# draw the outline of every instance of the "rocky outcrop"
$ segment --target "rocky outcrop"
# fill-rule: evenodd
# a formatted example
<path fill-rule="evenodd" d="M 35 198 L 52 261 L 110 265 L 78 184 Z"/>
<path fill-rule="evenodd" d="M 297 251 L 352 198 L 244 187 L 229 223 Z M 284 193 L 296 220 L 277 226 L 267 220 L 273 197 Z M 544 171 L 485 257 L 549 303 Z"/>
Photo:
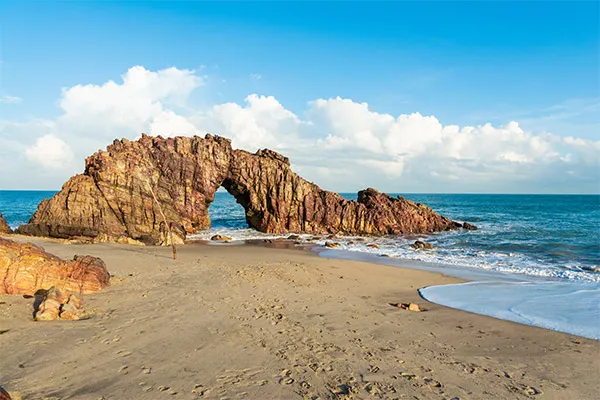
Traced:
<path fill-rule="evenodd" d="M 89 256 L 75 256 L 73 260 L 66 261 L 46 252 L 41 248 L 29 243 L 24 244 L 0 238 L 0 294 L 23 294 L 32 295 L 41 289 L 47 289 L 54 286 L 65 294 L 74 293 L 84 294 L 97 292 L 108 286 L 110 277 L 105 265 L 101 259 Z"/>
<path fill-rule="evenodd" d="M 394 198 L 373 189 L 367 189 L 359 192 L 357 201 L 346 200 L 336 193 L 325 191 L 294 173 L 287 157 L 267 149 L 252 153 L 241 150 L 233 150 L 228 139 L 208 135 L 204 138 L 196 137 L 155 138 L 144 135 L 137 141 L 121 140 L 87 158 L 85 172 L 70 179 L 52 199 L 43 201 L 29 223 L 20 227 L 18 232 L 23 234 L 64 238 L 86 237 L 96 241 L 114 241 L 135 240 L 150 244 L 181 243 L 187 235 L 210 227 L 208 208 L 218 188 L 222 186 L 245 208 L 248 226 L 267 233 L 359 234 L 374 235 L 412 233 L 425 233 L 455 229 L 462 226 L 436 213 L 428 207 L 402 198 Z"/>
<path fill-rule="evenodd" d="M 0 214 L 0 234 L 2 234 L 11 233 L 12 231 L 10 227 L 8 225 L 5 219 L 3 217 L 1 212 Z"/>

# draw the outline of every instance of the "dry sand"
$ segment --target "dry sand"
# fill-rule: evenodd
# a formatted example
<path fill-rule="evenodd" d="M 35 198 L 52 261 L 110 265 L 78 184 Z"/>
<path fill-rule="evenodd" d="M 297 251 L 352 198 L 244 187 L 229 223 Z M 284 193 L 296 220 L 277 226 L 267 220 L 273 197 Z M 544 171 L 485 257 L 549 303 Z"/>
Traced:
<path fill-rule="evenodd" d="M 32 241 L 63 257 L 89 253 L 103 258 L 113 276 L 111 288 L 95 295 L 85 296 L 86 308 L 94 317 L 81 321 L 33 322 L 31 317 L 33 300 L 17 296 L 0 296 L 0 385 L 29 399 L 372 399 L 596 399 L 600 389 L 600 342 L 463 312 L 429 303 L 420 298 L 416 290 L 422 286 L 457 282 L 455 278 L 419 271 L 321 258 L 309 252 L 237 245 L 213 246 L 194 244 L 179 247 L 177 261 L 171 259 L 171 248 L 112 245 L 67 245 L 46 240 L 18 238 Z M 389 306 L 393 302 L 416 302 L 428 311 L 416 313 Z"/>

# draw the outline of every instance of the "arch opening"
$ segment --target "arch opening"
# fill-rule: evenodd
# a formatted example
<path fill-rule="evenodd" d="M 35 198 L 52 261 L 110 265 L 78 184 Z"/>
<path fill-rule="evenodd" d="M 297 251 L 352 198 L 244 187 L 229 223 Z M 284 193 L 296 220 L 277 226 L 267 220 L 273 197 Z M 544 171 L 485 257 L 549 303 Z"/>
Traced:
<path fill-rule="evenodd" d="M 224 186 L 221 186 L 215 193 L 213 202 L 209 205 L 208 209 L 211 226 L 211 229 L 216 230 L 244 229 L 249 227 L 246 221 L 246 212 L 244 208 L 236 199 L 233 195 L 226 190 Z"/>

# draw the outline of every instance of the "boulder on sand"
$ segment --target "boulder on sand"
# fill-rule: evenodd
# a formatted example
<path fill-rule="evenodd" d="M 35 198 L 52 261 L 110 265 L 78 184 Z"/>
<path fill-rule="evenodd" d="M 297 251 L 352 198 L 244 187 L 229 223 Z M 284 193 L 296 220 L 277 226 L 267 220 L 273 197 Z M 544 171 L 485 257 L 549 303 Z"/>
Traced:
<path fill-rule="evenodd" d="M 84 294 L 97 292 L 109 285 L 110 276 L 104 263 L 101 259 L 89 256 L 75 256 L 73 260 L 67 261 L 46 252 L 42 248 L 29 243 L 20 243 L 10 240 L 0 238 L 0 294 L 21 294 L 32 295 L 41 289 L 47 289 L 53 286 L 65 293 L 79 293 Z"/>
<path fill-rule="evenodd" d="M 82 301 L 80 297 L 74 293 L 67 295 L 63 294 L 56 287 L 52 287 L 46 291 L 41 290 L 36 293 L 36 298 L 39 298 L 39 303 L 36 308 L 34 317 L 36 321 L 65 320 L 79 320 L 82 310 Z"/>

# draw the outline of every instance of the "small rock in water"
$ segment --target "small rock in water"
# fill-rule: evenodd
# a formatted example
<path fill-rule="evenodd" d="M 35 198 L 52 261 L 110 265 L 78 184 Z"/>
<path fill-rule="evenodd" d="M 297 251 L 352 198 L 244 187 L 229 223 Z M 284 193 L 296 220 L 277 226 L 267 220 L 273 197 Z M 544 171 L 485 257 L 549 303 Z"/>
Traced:
<path fill-rule="evenodd" d="M 462 229 L 471 230 L 475 230 L 479 229 L 475 226 L 467 222 L 464 222 L 462 226 L 464 228 Z"/>
<path fill-rule="evenodd" d="M 379 246 L 377 244 L 373 243 L 370 243 L 366 245 L 366 247 L 379 249 Z"/>
<path fill-rule="evenodd" d="M 288 240 L 299 240 L 300 238 L 300 236 L 293 234 L 287 237 Z"/>
<path fill-rule="evenodd" d="M 416 240 L 412 245 L 413 248 L 418 249 L 433 249 L 433 245 L 431 243 L 427 243 L 422 241 Z"/>
<path fill-rule="evenodd" d="M 330 248 L 334 248 L 339 246 L 339 244 L 335 242 L 327 241 L 325 243 L 325 247 Z"/>
<path fill-rule="evenodd" d="M 211 241 L 231 241 L 232 239 L 233 238 L 223 235 L 218 234 L 211 237 Z"/>

